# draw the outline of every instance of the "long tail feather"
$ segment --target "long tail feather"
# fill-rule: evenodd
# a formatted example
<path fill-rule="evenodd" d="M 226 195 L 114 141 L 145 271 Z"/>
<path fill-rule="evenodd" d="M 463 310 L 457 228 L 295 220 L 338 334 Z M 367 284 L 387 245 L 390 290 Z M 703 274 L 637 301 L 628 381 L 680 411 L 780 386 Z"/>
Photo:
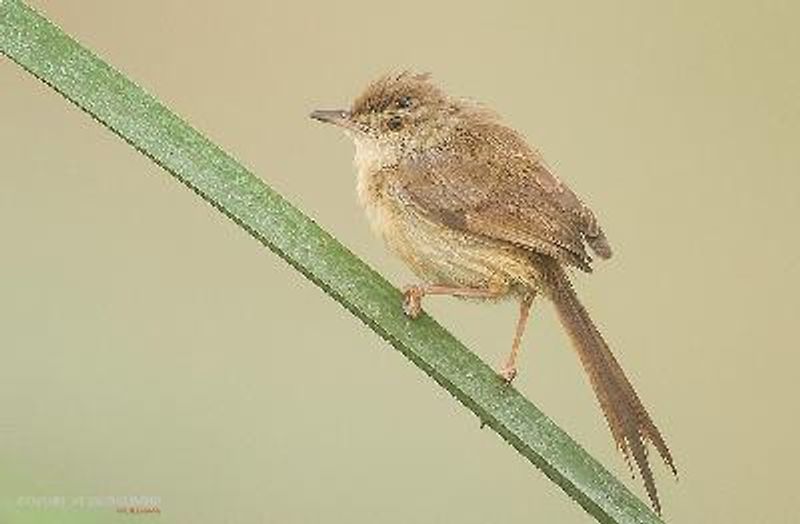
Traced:
<path fill-rule="evenodd" d="M 559 316 L 570 337 L 589 378 L 617 446 L 630 466 L 632 459 L 638 469 L 653 507 L 657 513 L 661 514 L 661 507 L 648 457 L 646 443 L 652 443 L 666 464 L 677 477 L 677 472 L 672 456 L 658 429 L 650 417 L 632 386 L 584 307 L 580 302 L 564 270 L 555 266 L 551 296 Z"/>

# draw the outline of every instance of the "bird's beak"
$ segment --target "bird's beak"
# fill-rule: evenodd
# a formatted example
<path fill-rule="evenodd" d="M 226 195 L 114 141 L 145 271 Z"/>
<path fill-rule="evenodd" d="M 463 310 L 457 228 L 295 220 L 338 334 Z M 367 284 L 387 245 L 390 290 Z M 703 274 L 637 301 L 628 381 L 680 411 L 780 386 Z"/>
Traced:
<path fill-rule="evenodd" d="M 342 127 L 350 127 L 351 122 L 350 119 L 350 112 L 345 110 L 315 110 L 310 115 L 310 117 L 321 122 L 333 124 Z"/>

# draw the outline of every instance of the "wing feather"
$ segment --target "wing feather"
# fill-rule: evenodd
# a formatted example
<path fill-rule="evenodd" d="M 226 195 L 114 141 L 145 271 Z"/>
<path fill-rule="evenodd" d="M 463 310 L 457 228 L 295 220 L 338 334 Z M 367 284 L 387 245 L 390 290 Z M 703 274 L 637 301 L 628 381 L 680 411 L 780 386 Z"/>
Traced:
<path fill-rule="evenodd" d="M 440 150 L 434 158 L 422 158 L 401 168 L 393 189 L 405 202 L 416 207 L 426 215 L 452 228 L 488 237 L 551 256 L 560 262 L 590 271 L 591 258 L 586 249 L 587 243 L 601 258 L 609 258 L 611 251 L 604 234 L 591 210 L 565 185 L 555 177 L 536 152 L 532 151 L 514 131 L 497 123 L 470 127 L 470 132 L 458 136 L 444 154 Z"/>

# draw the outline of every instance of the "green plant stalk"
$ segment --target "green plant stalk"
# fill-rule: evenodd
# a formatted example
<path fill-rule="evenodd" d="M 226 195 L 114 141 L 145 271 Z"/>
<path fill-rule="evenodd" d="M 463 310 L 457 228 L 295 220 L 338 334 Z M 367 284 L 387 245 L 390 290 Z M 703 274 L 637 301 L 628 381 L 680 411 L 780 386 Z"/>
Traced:
<path fill-rule="evenodd" d="M 503 384 L 494 371 L 426 314 L 412 321 L 404 315 L 400 306 L 401 294 L 393 286 L 252 173 L 151 96 L 20 0 L 0 0 L 0 51 L 67 98 L 177 178 L 295 268 L 379 334 L 487 424 L 601 523 L 651 523 L 662 522 L 648 507 L 519 392 Z"/>

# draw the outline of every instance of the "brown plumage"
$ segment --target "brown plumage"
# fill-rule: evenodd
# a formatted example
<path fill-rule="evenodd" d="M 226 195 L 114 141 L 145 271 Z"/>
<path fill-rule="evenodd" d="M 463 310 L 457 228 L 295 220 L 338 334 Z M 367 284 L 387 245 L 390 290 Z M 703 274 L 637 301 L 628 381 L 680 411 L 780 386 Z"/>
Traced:
<path fill-rule="evenodd" d="M 647 454 L 646 443 L 652 443 L 670 469 L 676 471 L 669 449 L 572 287 L 565 268 L 572 266 L 590 272 L 592 260 L 588 250 L 605 260 L 613 253 L 594 213 L 552 173 L 537 151 L 531 148 L 517 132 L 502 124 L 494 113 L 470 101 L 450 97 L 431 82 L 429 76 L 406 73 L 385 76 L 370 85 L 349 110 L 315 111 L 311 117 L 343 127 L 356 144 L 357 192 L 372 227 L 425 283 L 407 288 L 403 306 L 409 315 L 418 315 L 423 295 L 448 294 L 461 297 L 491 299 L 514 296 L 520 299 L 520 313 L 510 355 L 500 375 L 508 381 L 514 379 L 521 339 L 533 298 L 541 292 L 553 302 L 586 371 L 616 443 L 630 465 L 635 463 L 654 508 L 660 513 L 661 508 Z"/>

